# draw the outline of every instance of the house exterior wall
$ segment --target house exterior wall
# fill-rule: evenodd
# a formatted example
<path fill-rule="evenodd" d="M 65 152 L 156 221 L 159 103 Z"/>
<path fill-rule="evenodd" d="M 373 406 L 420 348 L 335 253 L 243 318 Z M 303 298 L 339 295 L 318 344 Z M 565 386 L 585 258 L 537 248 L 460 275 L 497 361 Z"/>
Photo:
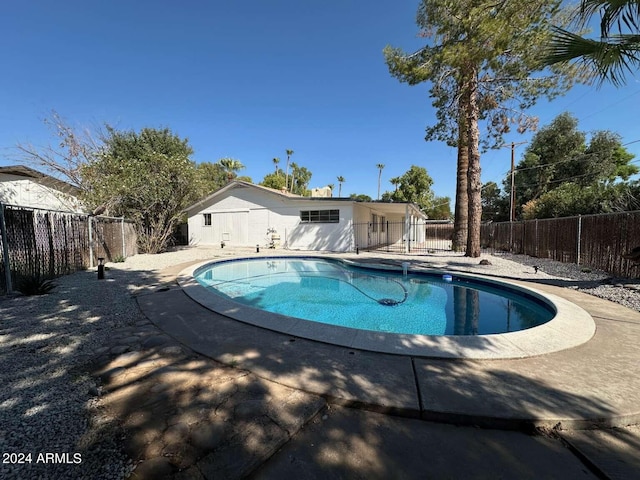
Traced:
<path fill-rule="evenodd" d="M 274 233 L 280 236 L 279 246 L 291 249 L 307 250 L 348 251 L 354 249 L 352 225 L 353 219 L 353 204 L 349 202 L 316 201 L 292 197 L 284 197 L 256 188 L 240 186 L 221 193 L 210 201 L 188 211 L 189 244 L 218 244 L 223 240 L 227 245 L 268 247 Z M 339 223 L 302 223 L 300 217 L 300 212 L 304 210 L 330 210 L 339 209 Z M 210 215 L 212 225 L 205 225 L 205 214 Z"/>
<path fill-rule="evenodd" d="M 81 203 L 77 198 L 50 187 L 43 185 L 23 176 L 3 173 L 0 173 L 0 202 L 7 204 L 35 208 L 54 210 L 78 212 L 82 212 L 82 207 Z"/>

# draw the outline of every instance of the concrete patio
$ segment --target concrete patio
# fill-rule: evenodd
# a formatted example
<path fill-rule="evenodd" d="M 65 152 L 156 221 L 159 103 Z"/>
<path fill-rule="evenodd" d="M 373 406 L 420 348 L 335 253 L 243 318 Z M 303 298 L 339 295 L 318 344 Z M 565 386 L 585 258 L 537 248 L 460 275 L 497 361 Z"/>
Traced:
<path fill-rule="evenodd" d="M 263 420 L 237 428 L 249 435 L 260 433 L 263 448 L 230 448 L 221 432 L 178 471 L 148 449 L 146 459 L 136 471 L 135 478 L 154 478 L 159 473 L 181 478 L 243 478 L 250 473 L 255 478 L 281 478 L 287 471 L 303 478 L 387 478 L 396 471 L 398 478 L 421 478 L 420 472 L 428 458 L 433 477 L 496 478 L 576 478 L 627 478 L 640 467 L 637 452 L 640 447 L 640 429 L 632 426 L 640 420 L 640 378 L 635 374 L 640 362 L 640 350 L 636 342 L 640 331 L 640 313 L 569 289 L 539 284 L 534 287 L 582 306 L 593 317 L 597 329 L 592 339 L 581 346 L 549 354 L 512 360 L 453 360 L 369 352 L 302 339 L 249 325 L 212 312 L 190 299 L 173 280 L 184 264 L 163 271 L 163 287 L 138 296 L 138 305 L 152 323 L 179 345 L 195 353 L 197 365 L 194 373 L 207 366 L 212 396 L 220 384 L 235 379 L 235 391 L 245 396 L 227 412 L 226 421 L 237 425 L 238 416 Z M 111 377 L 113 391 L 118 391 L 117 378 L 128 369 L 137 369 L 138 361 L 134 359 Z M 265 436 L 265 417 L 279 425 L 278 432 Z M 475 462 L 473 472 L 460 465 L 460 458 Z M 435 450 L 424 458 L 425 444 Z M 166 397 L 168 390 L 154 387 Z"/>

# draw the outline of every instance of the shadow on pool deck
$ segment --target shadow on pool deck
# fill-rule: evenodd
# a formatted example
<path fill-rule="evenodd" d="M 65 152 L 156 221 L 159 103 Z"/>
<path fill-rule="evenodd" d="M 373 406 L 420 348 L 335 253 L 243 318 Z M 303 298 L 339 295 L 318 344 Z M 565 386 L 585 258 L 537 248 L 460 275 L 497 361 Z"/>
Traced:
<path fill-rule="evenodd" d="M 582 438 L 566 438 L 582 456 L 583 464 L 557 439 L 568 428 L 598 428 L 636 424 L 640 416 L 640 378 L 635 374 L 640 356 L 636 341 L 640 333 L 640 313 L 568 289 L 561 294 L 593 314 L 598 329 L 593 339 L 580 347 L 543 356 L 516 360 L 439 360 L 366 352 L 297 338 L 247 325 L 214 313 L 193 302 L 177 287 L 138 295 L 139 307 L 154 324 L 181 344 L 215 361 L 192 355 L 172 357 L 153 349 L 142 359 L 132 358 L 124 370 L 118 370 L 111 387 L 126 427 L 137 434 L 134 449 L 145 461 L 137 472 L 139 479 L 175 474 L 174 478 L 242 478 L 253 472 L 252 478 L 279 478 L 292 474 L 299 478 L 421 478 L 426 471 L 435 478 L 496 478 L 595 478 L 585 465 L 606 479 L 610 472 L 636 472 L 639 429 L 607 430 L 624 433 L 604 451 L 589 450 L 589 442 L 600 430 L 582 433 Z M 381 416 L 374 411 L 448 423 L 533 432 L 556 431 L 549 437 L 436 425 L 410 418 Z M 162 280 L 169 281 L 182 266 L 165 271 Z M 538 285 L 557 294 L 558 287 Z M 164 442 L 153 441 L 158 431 Z M 338 405 L 360 408 L 347 411 Z M 322 397 L 331 405 L 327 412 Z"/>

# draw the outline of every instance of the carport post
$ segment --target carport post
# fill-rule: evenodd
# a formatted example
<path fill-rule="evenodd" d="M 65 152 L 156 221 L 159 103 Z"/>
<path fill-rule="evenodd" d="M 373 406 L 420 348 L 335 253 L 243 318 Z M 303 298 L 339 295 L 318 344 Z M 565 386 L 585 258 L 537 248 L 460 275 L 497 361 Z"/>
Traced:
<path fill-rule="evenodd" d="M 410 240 L 410 227 L 411 223 L 409 215 L 409 205 L 408 202 L 405 206 L 405 224 L 404 228 L 405 238 L 405 244 L 404 248 L 405 252 L 403 253 L 409 253 L 410 248 L 409 244 Z"/>

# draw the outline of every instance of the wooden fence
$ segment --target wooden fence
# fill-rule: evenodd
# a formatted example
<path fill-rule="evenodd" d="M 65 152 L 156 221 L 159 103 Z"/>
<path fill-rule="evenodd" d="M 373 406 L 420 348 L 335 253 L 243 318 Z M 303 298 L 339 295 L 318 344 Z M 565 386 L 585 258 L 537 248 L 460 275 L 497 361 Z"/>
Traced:
<path fill-rule="evenodd" d="M 483 224 L 481 228 L 481 247 L 484 252 L 493 253 L 501 251 L 557 260 L 561 262 L 579 264 L 587 268 L 599 269 L 617 276 L 628 277 L 640 277 L 640 265 L 622 257 L 640 245 L 640 211 L 625 212 L 547 219 Z M 384 228 L 368 223 L 354 224 L 354 244 L 361 250 L 408 254 L 426 254 L 437 251 L 452 250 L 453 223 L 442 222 L 425 222 L 407 225 L 403 222 L 386 222 Z"/>
<path fill-rule="evenodd" d="M 118 257 L 126 258 L 137 253 L 137 241 L 135 231 L 132 224 L 120 218 L 93 216 L 4 205 L 0 203 L 0 293 L 7 293 L 16 282 L 22 277 L 38 276 L 44 278 L 51 278 L 91 267 L 97 264 L 97 259 L 101 257 L 108 261 L 112 261 Z"/>
<path fill-rule="evenodd" d="M 622 256 L 640 245 L 640 211 L 624 212 L 549 219 L 494 223 L 483 225 L 481 233 L 481 244 L 483 249 L 490 251 L 505 251 L 541 258 L 548 258 L 567 263 L 575 263 L 590 268 L 602 270 L 617 276 L 628 277 L 636 277 L 640 275 L 640 266 Z"/>

